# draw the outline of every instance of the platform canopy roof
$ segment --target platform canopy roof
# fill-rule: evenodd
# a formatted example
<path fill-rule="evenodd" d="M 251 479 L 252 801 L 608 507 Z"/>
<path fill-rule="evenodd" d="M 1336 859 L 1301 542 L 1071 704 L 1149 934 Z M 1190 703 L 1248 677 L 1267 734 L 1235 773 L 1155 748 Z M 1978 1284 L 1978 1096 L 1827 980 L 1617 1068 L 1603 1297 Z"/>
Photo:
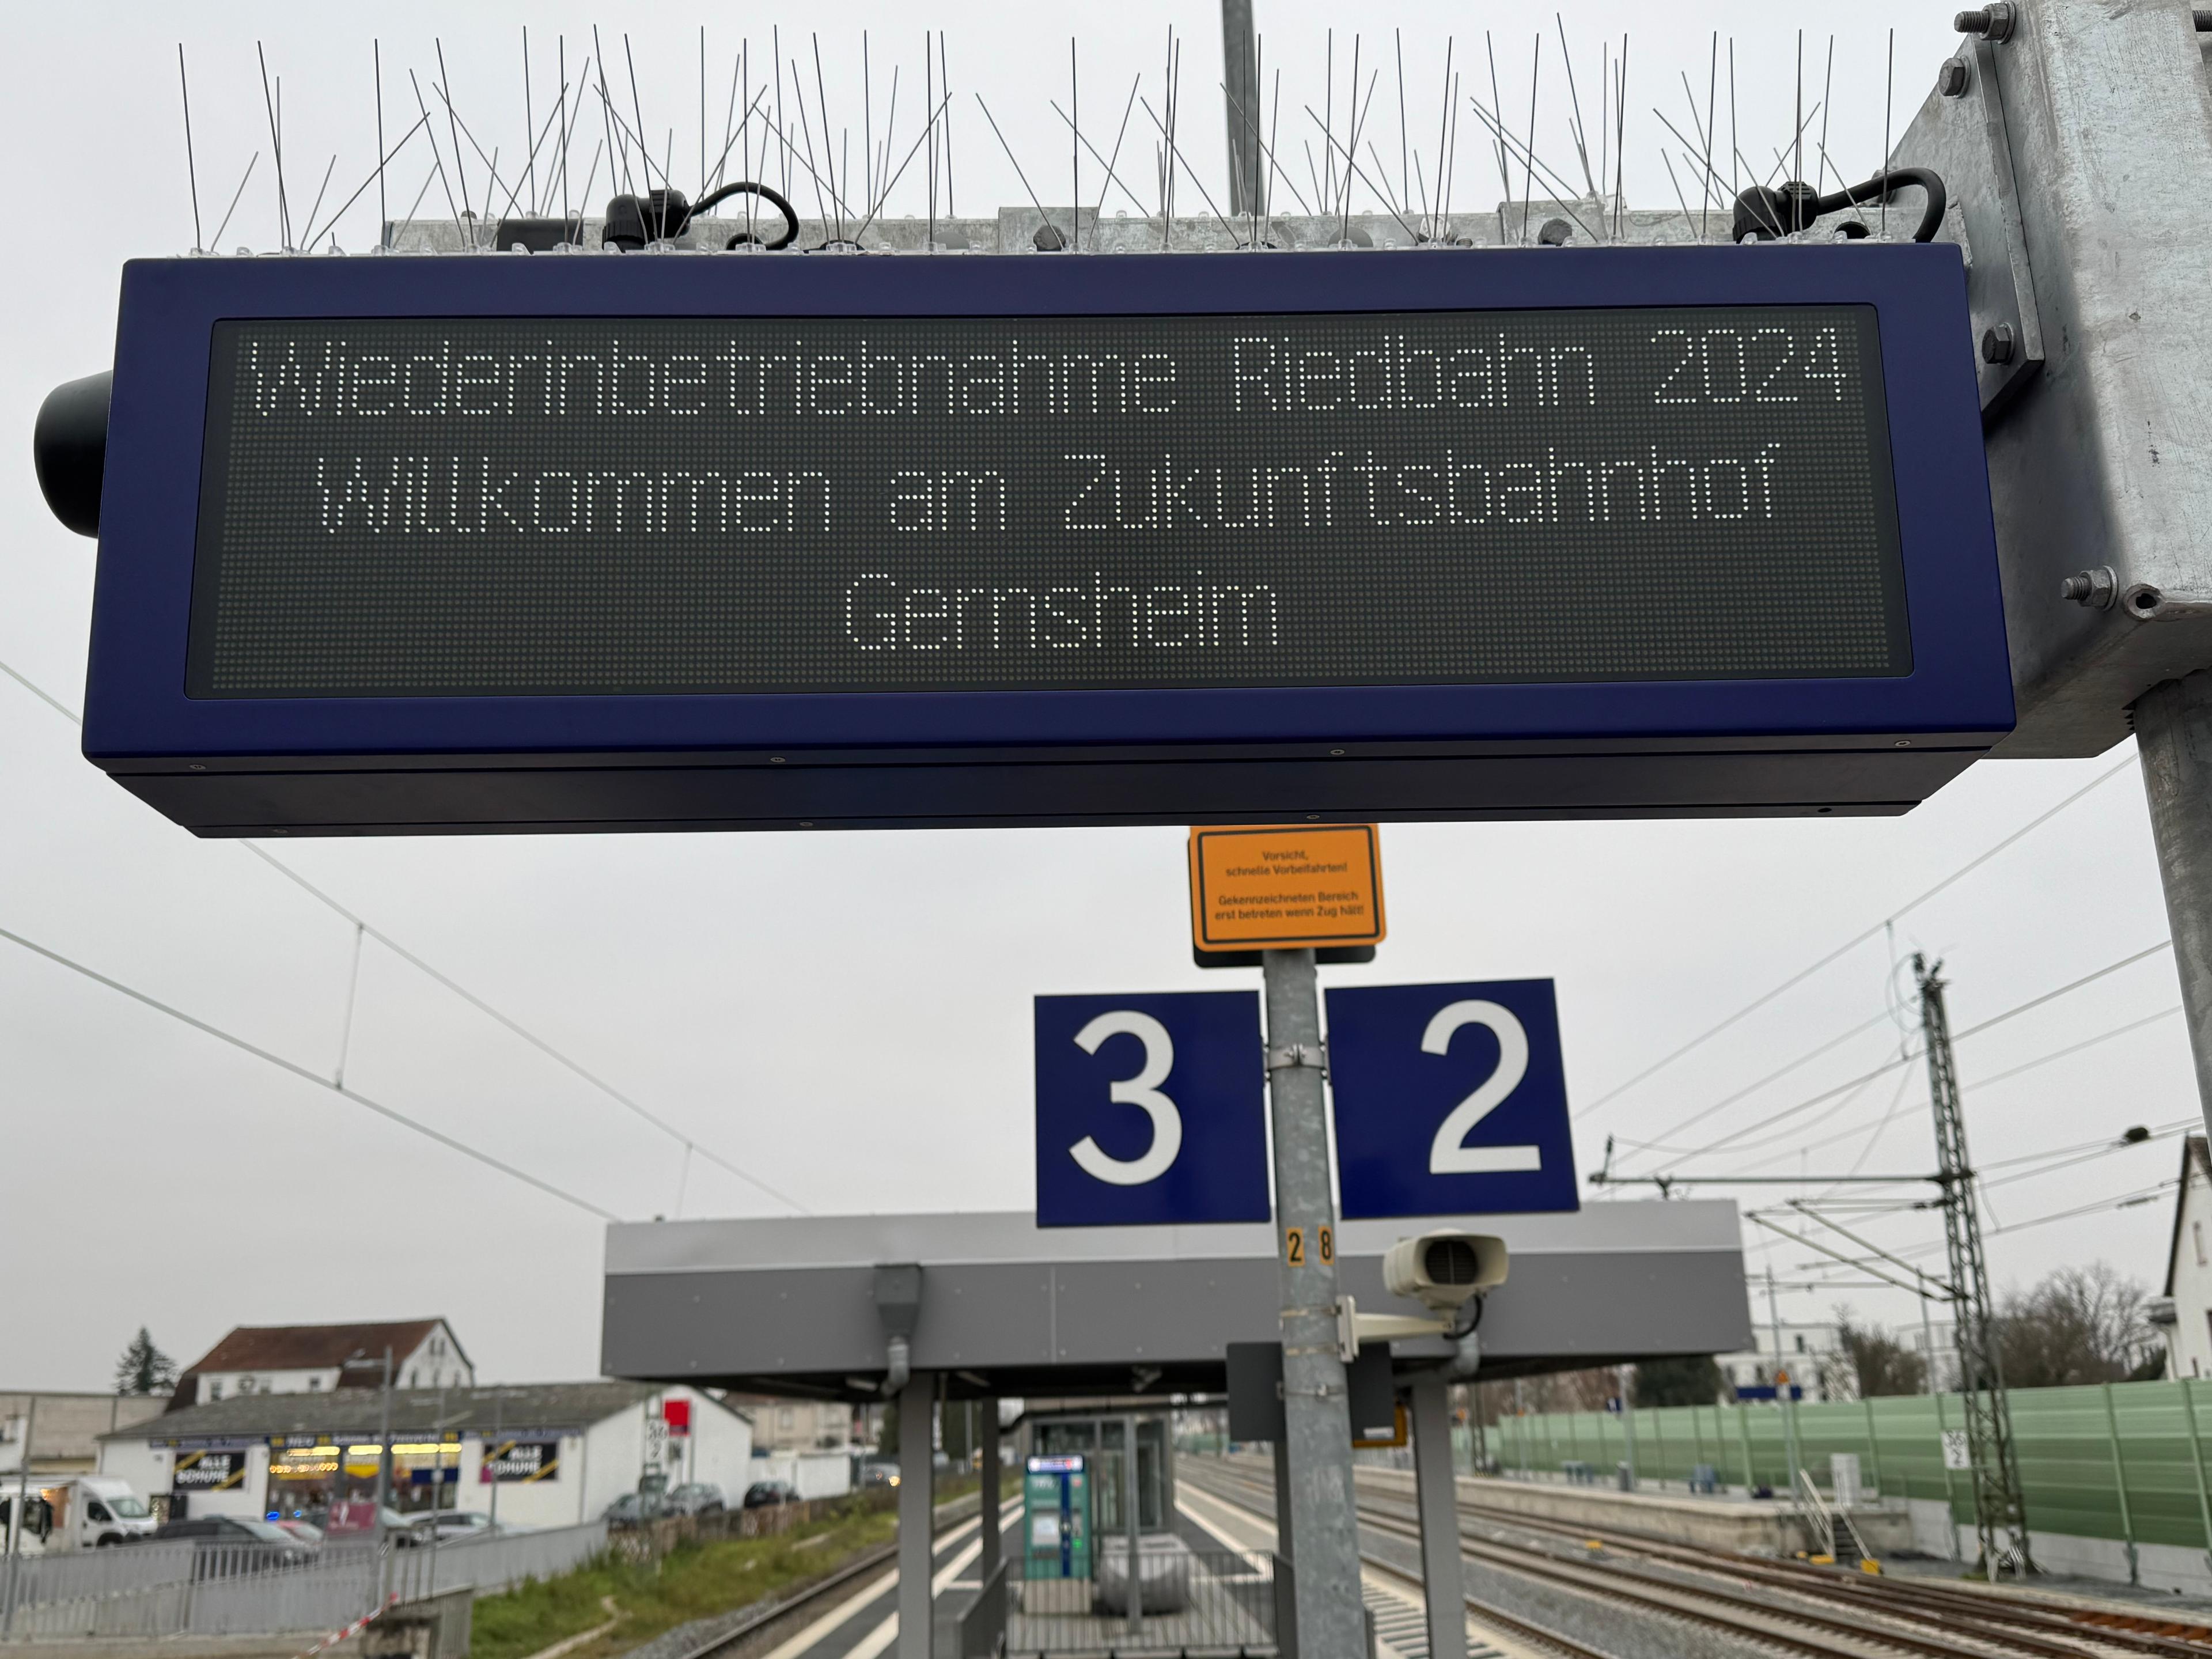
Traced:
<path fill-rule="evenodd" d="M 617 1224 L 609 1230 L 601 1363 L 610 1375 L 804 1397 L 876 1398 L 898 1310 L 878 1304 L 878 1288 L 912 1279 L 882 1270 L 919 1267 L 920 1292 L 910 1338 L 912 1366 L 942 1374 L 952 1396 L 1212 1392 L 1225 1387 L 1225 1345 L 1277 1339 L 1279 1297 L 1273 1225 L 1040 1229 L 1028 1212 L 972 1212 Z M 1751 1337 L 1736 1206 L 1719 1201 L 1603 1202 L 1566 1214 L 1345 1222 L 1336 1244 L 1342 1285 L 1362 1311 L 1420 1316 L 1424 1310 L 1384 1292 L 1382 1258 L 1395 1240 L 1443 1226 L 1503 1236 L 1512 1255 L 1508 1282 L 1491 1296 L 1480 1327 L 1485 1376 L 1506 1377 L 1642 1359 L 1741 1351 Z M 1441 1339 L 1395 1344 L 1401 1369 L 1440 1362 L 1449 1352 Z"/>

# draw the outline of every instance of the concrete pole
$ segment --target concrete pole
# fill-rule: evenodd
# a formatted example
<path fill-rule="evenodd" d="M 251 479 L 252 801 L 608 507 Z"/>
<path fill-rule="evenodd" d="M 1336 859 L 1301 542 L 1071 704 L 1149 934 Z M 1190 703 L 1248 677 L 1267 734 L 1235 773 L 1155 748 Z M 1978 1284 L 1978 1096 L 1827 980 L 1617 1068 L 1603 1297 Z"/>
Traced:
<path fill-rule="evenodd" d="M 1235 218 L 1260 211 L 1261 192 L 1258 187 L 1261 155 L 1257 128 L 1259 101 L 1253 0 L 1222 0 L 1227 151 L 1231 216 Z"/>
<path fill-rule="evenodd" d="M 987 1583 L 999 1566 L 1001 1557 L 1000 1521 L 1001 1497 L 1001 1471 L 998 1401 L 995 1396 L 986 1396 L 976 1403 L 980 1419 L 979 1514 L 981 1549 L 979 1570 L 981 1578 Z"/>
<path fill-rule="evenodd" d="M 931 1659 L 933 1613 L 932 1607 L 933 1445 L 932 1416 L 935 1383 L 933 1373 L 915 1370 L 897 1400 L 899 1443 L 897 1659 Z"/>
<path fill-rule="evenodd" d="M 1466 1659 L 1466 1618 L 1447 1386 L 1440 1372 L 1425 1371 L 1414 1375 L 1410 1388 L 1419 1516 L 1430 1659 Z"/>
<path fill-rule="evenodd" d="M 2172 939 L 2172 949 L 2199 1088 L 2200 1110 L 2212 1125 L 2212 837 L 2206 827 L 2212 823 L 2212 669 L 2158 685 L 2138 700 L 2131 709 Z"/>
<path fill-rule="evenodd" d="M 1336 1340 L 1339 1295 L 1327 1111 L 1323 1096 L 1319 1001 L 1313 951 L 1307 950 L 1267 950 L 1263 956 L 1280 1280 L 1284 1398 L 1297 1644 L 1299 1659 L 1358 1659 L 1365 1650 L 1346 1370 Z"/>

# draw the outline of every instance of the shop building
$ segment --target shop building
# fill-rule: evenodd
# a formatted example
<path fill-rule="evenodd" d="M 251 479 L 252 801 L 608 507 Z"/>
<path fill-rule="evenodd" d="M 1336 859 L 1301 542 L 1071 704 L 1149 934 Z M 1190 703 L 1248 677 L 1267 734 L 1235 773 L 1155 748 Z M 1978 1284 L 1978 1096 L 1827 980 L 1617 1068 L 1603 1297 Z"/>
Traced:
<path fill-rule="evenodd" d="M 99 1472 L 127 1480 L 138 1492 L 167 1499 L 170 1514 L 310 1516 L 325 1513 L 332 1499 L 373 1500 L 387 1443 L 392 1468 L 387 1503 L 403 1513 L 495 1510 L 502 1522 L 537 1528 L 572 1524 L 595 1517 L 622 1495 L 645 1487 L 711 1481 L 735 1503 L 750 1477 L 753 1425 L 744 1413 L 689 1387 L 600 1381 L 578 1383 L 390 1391 L 374 1389 L 234 1395 L 99 1436 Z"/>

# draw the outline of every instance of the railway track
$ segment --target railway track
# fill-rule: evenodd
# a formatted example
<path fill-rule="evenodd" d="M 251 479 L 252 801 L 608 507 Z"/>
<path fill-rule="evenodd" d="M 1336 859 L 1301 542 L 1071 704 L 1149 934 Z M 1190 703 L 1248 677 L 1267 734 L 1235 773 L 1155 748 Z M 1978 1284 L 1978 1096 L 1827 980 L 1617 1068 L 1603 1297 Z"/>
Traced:
<path fill-rule="evenodd" d="M 1594 1538 L 1613 1551 L 1706 1571 L 1719 1560 L 1735 1576 L 1855 1607 L 1875 1607 L 1938 1624 L 1958 1618 L 2007 1627 L 2014 1644 L 2022 1646 L 2039 1637 L 2082 1638 L 2092 1635 L 2098 1646 L 2168 1659 L 2204 1659 L 2212 1648 L 2201 1636 L 2186 1635 L 2172 1621 L 2141 1620 L 2142 1626 L 2165 1625 L 2165 1629 L 2143 1629 L 2118 1625 L 2108 1615 L 2015 1590 L 2001 1597 L 1961 1587 L 1894 1578 L 1727 1550 L 1695 1548 L 1613 1528 L 1584 1528 L 1462 1498 L 1459 1504 L 1464 1534 L 1466 1517 L 1475 1516 L 1498 1528 L 1516 1528 L 1579 1542 Z M 2058 1643 L 2050 1651 L 2071 1654 L 2080 1649 Z"/>
<path fill-rule="evenodd" d="M 680 1659 L 719 1659 L 751 1642 L 788 1626 L 796 1627 L 803 1616 L 822 1614 L 836 1602 L 839 1592 L 865 1582 L 876 1570 L 896 1564 L 897 1545 L 896 1540 L 868 1549 L 813 1583 L 780 1599 L 745 1611 L 736 1622 L 683 1653 Z M 933 1555 L 936 1540 L 962 1528 L 975 1517 L 970 1514 L 939 1514 L 933 1528 Z"/>
<path fill-rule="evenodd" d="M 2091 1625 L 2063 1604 L 2006 1598 L 2007 1606 L 1971 1591 L 1917 1584 L 1730 1552 L 1699 1550 L 1619 1531 L 1540 1521 L 1462 1501 L 1460 1544 L 1466 1558 L 1546 1585 L 1814 1659 L 1866 1659 L 1903 1653 L 1929 1659 L 2094 1659 L 2118 1655 L 2160 1656 L 2160 1659 L 2206 1659 L 2212 1647 L 2181 1638 Z M 1273 1488 L 1238 1470 L 1207 1469 L 1192 1484 L 1272 1518 Z M 1387 1535 L 1418 1541 L 1419 1529 L 1411 1505 L 1380 1502 L 1370 1492 L 1359 1499 L 1361 1525 Z"/>

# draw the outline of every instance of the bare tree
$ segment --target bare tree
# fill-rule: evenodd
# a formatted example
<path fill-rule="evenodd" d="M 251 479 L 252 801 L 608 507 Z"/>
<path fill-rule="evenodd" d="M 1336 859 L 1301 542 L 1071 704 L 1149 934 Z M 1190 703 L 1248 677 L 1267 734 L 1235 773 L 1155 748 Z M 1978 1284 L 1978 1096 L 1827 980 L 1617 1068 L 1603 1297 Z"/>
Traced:
<path fill-rule="evenodd" d="M 2127 1380 L 2156 1350 L 2159 1340 L 2144 1316 L 2145 1285 L 2100 1260 L 2087 1266 L 2057 1268 L 2027 1291 L 2010 1290 L 2001 1298 L 1998 1320 L 2002 1371 L 2008 1388 L 2033 1388 Z"/>
<path fill-rule="evenodd" d="M 1849 1306 L 1838 1306 L 1835 1310 L 1839 1332 L 1840 1352 L 1822 1358 L 1822 1378 L 1826 1397 L 1835 1401 L 1919 1394 L 1925 1383 L 1925 1360 L 1880 1328 L 1857 1323 Z"/>

